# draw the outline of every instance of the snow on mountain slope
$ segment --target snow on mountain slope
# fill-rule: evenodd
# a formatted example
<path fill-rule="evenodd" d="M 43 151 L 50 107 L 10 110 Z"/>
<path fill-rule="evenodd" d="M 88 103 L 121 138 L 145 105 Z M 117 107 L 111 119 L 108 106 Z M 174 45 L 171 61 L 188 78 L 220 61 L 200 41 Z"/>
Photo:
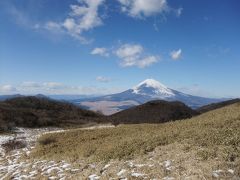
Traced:
<path fill-rule="evenodd" d="M 154 97 L 160 97 L 162 98 L 171 97 L 175 96 L 174 92 L 166 86 L 157 81 L 153 79 L 146 79 L 146 80 L 142 82 L 135 87 L 133 89 L 133 93 L 137 94 L 146 95 Z"/>

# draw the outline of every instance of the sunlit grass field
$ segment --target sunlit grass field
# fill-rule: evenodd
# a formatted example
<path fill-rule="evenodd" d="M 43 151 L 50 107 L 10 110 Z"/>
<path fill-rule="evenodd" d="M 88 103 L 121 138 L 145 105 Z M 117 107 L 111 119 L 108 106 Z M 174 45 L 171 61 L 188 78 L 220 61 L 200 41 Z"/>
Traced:
<path fill-rule="evenodd" d="M 114 128 L 109 128 L 89 130 L 83 130 L 77 129 L 55 134 L 46 134 L 39 139 L 36 149 L 32 153 L 33 158 L 44 158 L 58 160 L 62 160 L 62 159 L 74 162 L 80 159 L 87 159 L 89 162 L 94 161 L 108 161 L 112 159 L 130 159 L 140 155 L 143 155 L 154 150 L 156 147 L 169 145 L 174 143 L 185 144 L 185 151 L 197 151 L 197 155 L 203 160 L 206 160 L 210 158 L 218 158 L 228 162 L 239 161 L 240 157 L 240 103 L 235 104 L 203 114 L 190 119 L 183 120 L 161 124 L 120 125 Z M 177 152 L 178 148 L 171 150 Z"/>

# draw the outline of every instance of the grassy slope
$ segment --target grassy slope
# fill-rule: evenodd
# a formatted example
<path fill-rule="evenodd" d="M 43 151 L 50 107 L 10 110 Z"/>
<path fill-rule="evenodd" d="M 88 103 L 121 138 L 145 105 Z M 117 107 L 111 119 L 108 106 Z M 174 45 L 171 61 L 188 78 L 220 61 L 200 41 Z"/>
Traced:
<path fill-rule="evenodd" d="M 153 150 L 158 146 L 162 146 L 169 145 L 174 143 L 187 144 L 186 150 L 191 151 L 196 148 L 200 157 L 204 159 L 219 157 L 225 161 L 239 161 L 240 151 L 240 103 L 236 103 L 236 104 L 212 111 L 184 121 L 178 121 L 162 124 L 158 124 L 123 125 L 113 128 L 90 130 L 73 130 L 58 134 L 47 134 L 40 138 L 40 142 L 37 147 L 32 153 L 33 157 L 40 157 L 59 160 L 62 159 L 69 160 L 74 162 L 80 158 L 86 158 L 91 161 L 96 160 L 122 159 L 129 158 L 143 154 Z M 173 149 L 173 151 L 178 151 L 177 149 Z"/>

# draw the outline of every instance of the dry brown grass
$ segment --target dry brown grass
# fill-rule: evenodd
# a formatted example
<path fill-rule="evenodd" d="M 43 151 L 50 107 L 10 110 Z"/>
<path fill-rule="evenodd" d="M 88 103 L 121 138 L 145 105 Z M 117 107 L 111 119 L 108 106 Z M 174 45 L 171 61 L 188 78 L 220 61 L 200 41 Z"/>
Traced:
<path fill-rule="evenodd" d="M 40 142 L 50 138 L 56 140 L 46 144 L 39 143 L 36 148 L 32 153 L 33 157 L 60 160 L 64 159 L 74 162 L 80 159 L 86 159 L 90 161 L 108 161 L 111 159 L 128 159 L 139 155 L 143 155 L 154 150 L 155 148 L 176 143 L 185 144 L 185 151 L 188 152 L 194 150 L 199 158 L 204 161 L 205 160 L 217 158 L 227 162 L 239 161 L 240 155 L 240 103 L 238 103 L 233 105 L 206 113 L 188 120 L 178 121 L 162 124 L 121 125 L 115 128 L 88 130 L 81 130 L 77 129 L 61 133 L 51 134 L 46 134 L 39 139 Z M 173 149 L 172 151 L 177 153 L 178 149 Z"/>

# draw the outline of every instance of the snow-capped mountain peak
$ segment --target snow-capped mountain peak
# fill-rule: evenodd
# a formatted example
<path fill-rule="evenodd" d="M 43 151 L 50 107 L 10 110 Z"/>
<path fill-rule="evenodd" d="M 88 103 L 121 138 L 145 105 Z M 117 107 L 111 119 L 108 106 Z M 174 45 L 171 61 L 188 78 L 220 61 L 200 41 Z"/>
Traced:
<path fill-rule="evenodd" d="M 136 86 L 137 87 L 141 87 L 139 86 L 146 85 L 144 86 L 149 87 L 155 88 L 158 89 L 156 88 L 160 89 L 158 88 L 162 89 L 160 88 L 167 89 L 167 87 L 158 81 L 157 81 L 153 79 L 147 79 L 143 81 Z"/>
<path fill-rule="evenodd" d="M 133 93 L 137 94 L 146 95 L 157 97 L 165 98 L 168 97 L 175 96 L 175 95 L 172 90 L 168 88 L 168 87 L 157 81 L 153 79 L 146 79 L 133 88 Z"/>
<path fill-rule="evenodd" d="M 91 98 L 90 99 L 76 100 L 75 102 L 83 106 L 93 110 L 100 110 L 105 113 L 109 115 L 131 107 L 145 103 L 152 100 L 178 101 L 180 101 L 191 107 L 195 109 L 207 104 L 218 102 L 223 99 L 215 99 L 189 95 L 170 88 L 153 79 L 146 79 L 133 88 L 127 90 L 119 93 Z"/>

